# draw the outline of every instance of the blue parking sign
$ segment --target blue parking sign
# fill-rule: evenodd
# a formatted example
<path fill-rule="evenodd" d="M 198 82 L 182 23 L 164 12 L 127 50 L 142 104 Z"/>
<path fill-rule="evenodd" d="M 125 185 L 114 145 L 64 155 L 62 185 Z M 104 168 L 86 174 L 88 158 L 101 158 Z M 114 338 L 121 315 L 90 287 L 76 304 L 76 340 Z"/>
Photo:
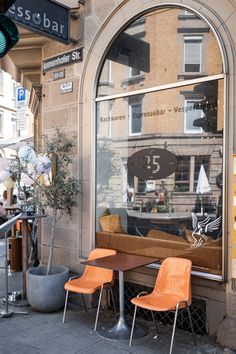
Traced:
<path fill-rule="evenodd" d="M 17 88 L 17 100 L 18 102 L 22 102 L 26 101 L 26 89 L 25 89 L 21 87 L 19 88 Z"/>

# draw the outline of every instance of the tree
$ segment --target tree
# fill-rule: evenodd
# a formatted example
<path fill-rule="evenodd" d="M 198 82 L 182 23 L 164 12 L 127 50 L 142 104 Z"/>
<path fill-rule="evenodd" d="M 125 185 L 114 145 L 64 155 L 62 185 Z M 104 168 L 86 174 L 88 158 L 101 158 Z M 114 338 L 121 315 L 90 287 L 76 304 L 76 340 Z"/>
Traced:
<path fill-rule="evenodd" d="M 26 175 L 31 179 L 34 186 L 33 193 L 33 200 L 41 209 L 52 208 L 52 219 L 49 244 L 49 254 L 47 268 L 47 276 L 50 272 L 52 263 L 56 232 L 56 225 L 61 213 L 65 212 L 71 216 L 73 204 L 74 206 L 76 197 L 80 191 L 80 184 L 79 180 L 70 174 L 70 166 L 72 163 L 72 154 L 75 147 L 75 140 L 67 137 L 66 134 L 57 128 L 52 138 L 44 137 L 45 146 L 41 155 L 36 160 L 33 158 L 32 149 L 28 146 L 28 152 L 21 156 L 20 149 L 15 159 L 8 169 L 12 179 L 18 184 L 19 192 L 27 193 L 27 187 L 22 182 L 22 176 Z"/>

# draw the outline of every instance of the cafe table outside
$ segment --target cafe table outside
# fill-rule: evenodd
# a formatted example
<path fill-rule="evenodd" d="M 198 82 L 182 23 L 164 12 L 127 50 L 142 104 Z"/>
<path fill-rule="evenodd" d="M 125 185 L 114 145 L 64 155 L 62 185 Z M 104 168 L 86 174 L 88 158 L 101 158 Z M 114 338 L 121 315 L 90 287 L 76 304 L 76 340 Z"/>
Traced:
<path fill-rule="evenodd" d="M 117 323 L 112 328 L 108 328 L 100 330 L 99 333 L 102 337 L 109 339 L 120 340 L 124 340 L 129 339 L 130 335 L 131 327 L 125 318 L 124 307 L 124 272 L 159 261 L 159 259 L 151 257 L 121 253 L 118 252 L 114 255 L 103 257 L 92 260 L 82 261 L 81 264 L 99 267 L 113 270 L 118 271 L 119 277 L 119 318 Z M 145 334 L 140 327 L 136 332 L 136 336 L 140 337 Z"/>

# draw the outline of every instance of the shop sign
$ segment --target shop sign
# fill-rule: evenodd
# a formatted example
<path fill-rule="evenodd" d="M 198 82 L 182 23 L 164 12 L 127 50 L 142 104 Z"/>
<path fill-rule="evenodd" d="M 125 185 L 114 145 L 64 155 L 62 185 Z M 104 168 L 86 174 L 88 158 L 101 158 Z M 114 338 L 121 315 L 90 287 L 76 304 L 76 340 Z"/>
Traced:
<path fill-rule="evenodd" d="M 160 179 L 165 178 L 170 175 L 176 170 L 178 163 L 175 155 L 165 149 L 153 148 L 148 148 L 136 152 L 128 158 L 128 170 L 130 174 L 139 178 L 147 180 L 156 180 Z"/>
<path fill-rule="evenodd" d="M 69 7 L 63 5 L 58 3 L 47 0 L 36 0 L 32 1 L 24 0 L 16 0 L 6 13 L 7 16 L 17 23 L 28 29 L 29 29 L 63 43 L 68 44 L 70 43 L 70 11 Z"/>
<path fill-rule="evenodd" d="M 76 62 L 81 62 L 83 59 L 83 48 L 79 48 L 72 51 L 64 53 L 61 55 L 56 56 L 51 58 L 44 61 L 43 60 L 42 68 L 43 72 L 45 72 L 54 69 L 58 67 L 67 65 L 72 64 Z"/>
<path fill-rule="evenodd" d="M 69 93 L 73 91 L 73 83 L 71 82 L 66 82 L 68 83 L 64 83 L 60 85 L 60 93 L 62 94 Z"/>
<path fill-rule="evenodd" d="M 54 81 L 62 79 L 66 78 L 65 77 L 65 69 L 62 69 L 62 70 L 54 72 L 53 73 L 53 79 Z"/>

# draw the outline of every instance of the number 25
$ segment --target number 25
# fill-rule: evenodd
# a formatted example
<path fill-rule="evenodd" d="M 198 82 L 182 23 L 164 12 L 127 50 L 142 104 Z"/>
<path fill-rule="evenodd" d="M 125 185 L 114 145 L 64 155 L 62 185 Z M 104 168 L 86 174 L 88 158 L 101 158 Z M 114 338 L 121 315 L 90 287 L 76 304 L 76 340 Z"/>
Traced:
<path fill-rule="evenodd" d="M 158 155 L 152 155 L 154 156 L 149 157 L 151 156 L 145 156 L 146 160 L 146 164 L 143 166 L 148 169 L 152 169 L 152 173 L 155 173 L 159 171 L 160 169 L 160 165 L 158 159 L 161 157 Z M 155 166 L 155 170 L 154 168 Z"/>

